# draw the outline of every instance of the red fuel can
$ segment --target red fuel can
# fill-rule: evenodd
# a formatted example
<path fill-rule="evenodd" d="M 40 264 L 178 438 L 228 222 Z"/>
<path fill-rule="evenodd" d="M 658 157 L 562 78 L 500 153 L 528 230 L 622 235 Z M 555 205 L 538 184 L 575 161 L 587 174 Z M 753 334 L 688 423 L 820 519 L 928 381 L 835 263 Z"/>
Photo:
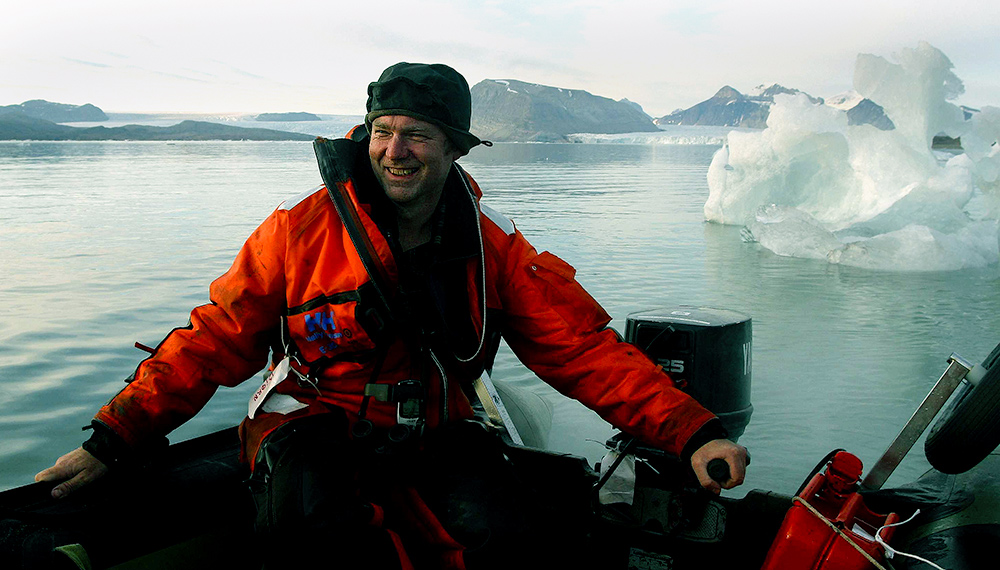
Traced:
<path fill-rule="evenodd" d="M 884 548 L 875 541 L 875 534 L 880 527 L 899 521 L 897 513 L 879 514 L 868 509 L 857 489 L 862 470 L 862 463 L 855 455 L 842 451 L 834 456 L 824 472 L 816 474 L 797 497 L 787 514 L 765 560 L 762 570 L 865 570 L 875 568 L 864 553 L 880 563 L 884 560 Z M 884 529 L 881 535 L 883 541 L 889 543 L 895 527 Z"/>

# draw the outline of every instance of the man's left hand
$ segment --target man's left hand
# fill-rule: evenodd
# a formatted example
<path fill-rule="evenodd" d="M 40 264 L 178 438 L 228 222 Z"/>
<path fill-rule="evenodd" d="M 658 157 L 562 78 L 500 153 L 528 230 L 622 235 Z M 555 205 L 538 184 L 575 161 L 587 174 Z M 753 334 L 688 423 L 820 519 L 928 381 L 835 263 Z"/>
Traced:
<path fill-rule="evenodd" d="M 747 464 L 747 449 L 727 439 L 716 439 L 707 443 L 695 451 L 691 458 L 691 465 L 702 487 L 715 494 L 719 494 L 722 488 L 731 489 L 743 483 Z M 714 459 L 722 459 L 729 465 L 730 479 L 721 483 L 712 480 L 708 473 L 707 466 Z"/>

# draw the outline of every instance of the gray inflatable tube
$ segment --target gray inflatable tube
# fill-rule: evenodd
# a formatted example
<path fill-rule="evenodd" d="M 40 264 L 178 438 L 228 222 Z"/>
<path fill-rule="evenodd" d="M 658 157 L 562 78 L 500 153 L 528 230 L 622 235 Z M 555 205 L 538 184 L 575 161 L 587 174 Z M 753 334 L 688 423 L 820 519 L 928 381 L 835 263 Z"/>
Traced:
<path fill-rule="evenodd" d="M 925 454 L 930 464 L 936 469 L 947 474 L 958 474 L 966 472 L 979 463 L 1000 444 L 1000 345 L 979 365 L 968 375 L 979 377 L 975 384 L 964 384 L 955 396 L 953 402 L 931 429 L 925 441 Z"/>

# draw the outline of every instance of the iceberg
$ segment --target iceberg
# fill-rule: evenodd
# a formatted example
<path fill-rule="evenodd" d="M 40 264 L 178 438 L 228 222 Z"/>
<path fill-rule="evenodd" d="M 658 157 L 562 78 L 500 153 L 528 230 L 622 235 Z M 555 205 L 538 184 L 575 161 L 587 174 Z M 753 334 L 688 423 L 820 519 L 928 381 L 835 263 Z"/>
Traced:
<path fill-rule="evenodd" d="M 709 196 L 703 209 L 709 222 L 744 226 L 743 239 L 754 241 L 778 255 L 815 259 L 876 270 L 911 271 L 943 271 L 985 266 L 1000 262 L 1000 240 L 997 221 L 1000 207 L 1000 108 L 986 107 L 966 121 L 962 109 L 950 102 L 965 90 L 961 81 L 952 71 L 952 62 L 939 50 L 924 42 L 895 54 L 895 63 L 875 55 L 859 54 L 854 75 L 854 91 L 882 106 L 896 129 L 884 131 L 869 125 L 850 125 L 842 105 L 815 104 L 804 95 L 777 95 L 764 131 L 730 133 L 723 147 L 715 153 L 708 172 Z M 949 154 L 931 149 L 935 135 L 961 138 L 963 153 Z"/>

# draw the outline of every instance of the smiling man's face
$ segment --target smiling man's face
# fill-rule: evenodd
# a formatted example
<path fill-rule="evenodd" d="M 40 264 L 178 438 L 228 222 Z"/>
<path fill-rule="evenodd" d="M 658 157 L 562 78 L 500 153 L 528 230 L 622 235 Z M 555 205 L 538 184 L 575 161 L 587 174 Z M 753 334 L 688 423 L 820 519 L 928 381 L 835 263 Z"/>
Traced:
<path fill-rule="evenodd" d="M 462 153 L 456 149 L 442 129 L 431 123 L 403 115 L 387 115 L 375 118 L 372 122 L 369 151 L 372 168 L 386 194 L 397 206 L 405 207 L 436 205 L 439 199 L 452 164 Z"/>

